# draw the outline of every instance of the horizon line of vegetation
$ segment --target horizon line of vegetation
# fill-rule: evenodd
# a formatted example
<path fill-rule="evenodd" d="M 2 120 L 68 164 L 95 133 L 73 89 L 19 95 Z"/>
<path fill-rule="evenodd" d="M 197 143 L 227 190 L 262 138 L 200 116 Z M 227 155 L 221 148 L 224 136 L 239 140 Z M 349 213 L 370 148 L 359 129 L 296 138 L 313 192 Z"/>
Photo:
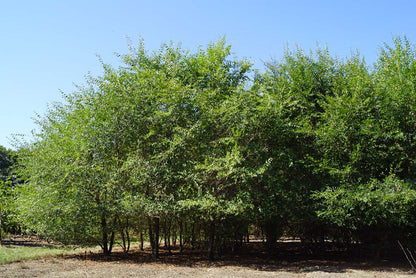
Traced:
<path fill-rule="evenodd" d="M 30 142 L 19 141 L 16 153 L 0 149 L 10 163 L 3 163 L 1 175 L 0 230 L 10 231 L 25 230 L 66 243 L 82 245 L 100 245 L 104 254 L 110 254 L 116 240 L 121 240 L 127 253 L 132 233 L 147 238 L 151 244 L 153 256 L 158 257 L 160 237 L 164 238 L 168 248 L 178 240 L 181 251 L 184 245 L 205 249 L 211 259 L 225 251 L 237 249 L 254 234 L 263 234 L 266 238 L 266 249 L 273 254 L 277 239 L 283 235 L 298 237 L 304 241 L 322 243 L 328 239 L 348 245 L 355 241 L 372 245 L 378 257 L 384 248 L 400 241 L 412 249 L 416 242 L 416 49 L 405 37 L 395 37 L 392 46 L 384 44 L 372 69 L 358 53 L 344 59 L 333 58 L 326 47 L 307 54 L 301 49 L 287 49 L 281 61 L 267 62 L 265 72 L 256 71 L 248 59 L 231 58 L 231 47 L 224 38 L 194 52 L 186 51 L 173 43 L 163 44 L 158 51 L 148 53 L 142 41 L 127 54 L 118 56 L 123 64 L 117 68 L 102 63 L 104 73 L 97 77 L 89 76 L 85 85 L 77 87 L 77 91 L 64 95 L 64 102 L 51 105 L 45 115 L 35 119 L 38 129 Z"/>

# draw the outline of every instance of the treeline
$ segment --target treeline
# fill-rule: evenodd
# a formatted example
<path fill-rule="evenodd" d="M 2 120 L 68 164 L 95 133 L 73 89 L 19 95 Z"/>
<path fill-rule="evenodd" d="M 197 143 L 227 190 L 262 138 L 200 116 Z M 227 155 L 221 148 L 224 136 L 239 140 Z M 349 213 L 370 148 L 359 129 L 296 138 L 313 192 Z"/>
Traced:
<path fill-rule="evenodd" d="M 13 192 L 18 180 L 16 176 L 13 171 L 13 167 L 17 164 L 17 159 L 16 152 L 5 148 L 2 146 L 0 146 L 0 247 L 4 232 L 11 233 L 16 232 L 19 227 L 19 224 L 15 222 L 13 203 L 14 196 Z"/>
<path fill-rule="evenodd" d="M 358 53 L 343 59 L 332 57 L 326 48 L 307 53 L 300 49 L 287 50 L 282 60 L 266 63 L 264 72 L 254 70 L 249 60 L 233 58 L 224 38 L 192 53 L 172 44 L 165 44 L 157 52 L 147 53 L 142 41 L 126 55 L 120 55 L 122 65 L 117 68 L 104 64 L 102 77 L 89 77 L 85 85 L 65 97 L 65 102 L 51 105 L 45 116 L 39 118 L 33 142 L 21 145 L 19 150 L 20 178 L 26 182 L 14 190 L 15 216 L 23 227 L 40 235 L 64 242 L 85 245 L 100 245 L 105 254 L 110 254 L 116 241 L 128 252 L 131 235 L 135 235 L 150 241 L 153 255 L 157 257 L 161 240 L 170 251 L 172 244 L 204 249 L 211 258 L 224 251 L 239 248 L 253 232 L 265 235 L 268 251 L 273 252 L 276 242 L 282 235 L 297 237 L 309 242 L 337 241 L 345 243 L 358 242 L 376 244 L 380 246 L 400 240 L 408 245 L 414 242 L 416 230 L 416 159 L 416 49 L 406 38 L 394 38 L 392 46 L 384 45 L 375 64 L 370 67 Z"/>

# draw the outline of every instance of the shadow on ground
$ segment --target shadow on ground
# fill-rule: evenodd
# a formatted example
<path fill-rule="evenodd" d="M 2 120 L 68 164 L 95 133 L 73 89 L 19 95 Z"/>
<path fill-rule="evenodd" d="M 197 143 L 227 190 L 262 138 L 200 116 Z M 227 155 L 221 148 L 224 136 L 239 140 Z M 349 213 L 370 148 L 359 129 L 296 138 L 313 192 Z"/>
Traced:
<path fill-rule="evenodd" d="M 42 240 L 35 236 L 31 237 L 25 236 L 16 236 L 11 238 L 3 239 L 0 244 L 4 247 L 16 247 L 20 246 L 29 247 L 43 247 L 56 248 L 62 246 L 62 244 L 58 244 L 51 241 Z"/>
<path fill-rule="evenodd" d="M 152 263 L 164 265 L 170 265 L 192 267 L 220 267 L 235 266 L 248 268 L 263 271 L 277 271 L 282 270 L 292 272 L 312 272 L 316 271 L 334 273 L 343 273 L 350 269 L 381 271 L 390 271 L 394 269 L 399 269 L 404 271 L 408 271 L 409 267 L 406 260 L 400 250 L 390 250 L 385 252 L 380 260 L 374 261 L 372 251 L 358 245 L 353 247 L 348 250 L 329 244 L 317 251 L 311 251 L 310 246 L 297 242 L 283 242 L 278 244 L 275 255 L 270 255 L 264 251 L 262 243 L 253 243 L 247 244 L 237 252 L 230 254 L 225 254 L 212 261 L 207 259 L 206 253 L 196 250 L 186 249 L 181 254 L 177 248 L 173 248 L 171 254 L 165 249 L 160 249 L 160 257 L 156 260 L 152 258 L 150 249 L 146 249 L 142 251 L 138 249 L 131 250 L 128 254 L 118 251 L 114 252 L 109 256 L 105 256 L 100 253 L 86 252 L 82 254 L 67 256 L 70 258 L 75 258 L 80 260 L 110 262 L 118 261 L 117 262 L 137 264 L 145 264 Z"/>

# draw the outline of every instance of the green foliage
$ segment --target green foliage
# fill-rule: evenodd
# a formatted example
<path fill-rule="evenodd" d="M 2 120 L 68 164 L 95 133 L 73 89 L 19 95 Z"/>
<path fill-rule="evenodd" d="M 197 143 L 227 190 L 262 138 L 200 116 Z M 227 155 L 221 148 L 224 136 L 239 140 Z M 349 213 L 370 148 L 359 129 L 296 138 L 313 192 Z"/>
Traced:
<path fill-rule="evenodd" d="M 3 231 L 10 232 L 17 229 L 18 225 L 15 221 L 15 210 L 14 208 L 15 188 L 17 184 L 17 177 L 14 173 L 14 168 L 17 163 L 17 157 L 16 152 L 12 151 L 0 146 L 0 244 L 1 246 L 2 235 Z"/>
<path fill-rule="evenodd" d="M 414 65 L 415 61 L 414 48 L 406 39 L 396 38 L 393 47 L 386 45 L 382 50 L 373 72 L 370 72 L 364 61 L 357 56 L 349 60 L 340 68 L 343 72 L 342 82 L 337 83 L 335 95 L 327 99 L 321 122 L 317 131 L 317 143 L 322 152 L 321 168 L 332 176 L 332 183 L 321 193 L 317 195 L 321 206 L 318 215 L 328 223 L 334 223 L 345 230 L 354 230 L 358 238 L 362 240 L 369 237 L 367 231 L 373 231 L 373 238 L 397 238 L 413 233 L 414 189 L 411 185 L 414 178 L 414 161 L 412 157 L 414 152 L 414 107 L 412 103 L 415 96 L 413 88 L 416 75 Z"/>
<path fill-rule="evenodd" d="M 194 54 L 187 53 L 172 45 L 163 45 L 160 51 L 148 56 L 142 42 L 137 49 L 131 47 L 131 53 L 121 57 L 126 66 L 115 69 L 103 64 L 105 75 L 99 78 L 90 78 L 88 86 L 65 98 L 68 103 L 52 107 L 47 116 L 38 122 L 40 127 L 37 142 L 22 149 L 22 174 L 29 180 L 23 188 L 20 201 L 21 218 L 26 226 L 38 232 L 65 242 L 76 242 L 84 244 L 102 244 L 104 252 L 111 252 L 112 239 L 117 228 L 116 220 L 125 214 L 135 212 L 151 218 L 174 214 L 181 200 L 193 200 L 200 197 L 199 193 L 211 195 L 214 187 L 222 180 L 224 189 L 231 181 L 232 171 L 227 163 L 230 159 L 228 139 L 230 135 L 229 127 L 218 122 L 226 109 L 222 105 L 243 83 L 250 65 L 246 62 L 227 60 L 231 48 L 222 40 Z M 224 205 L 224 209 L 217 213 L 232 213 L 236 204 L 225 203 L 236 194 L 226 196 L 225 192 L 215 192 L 216 202 Z"/>
<path fill-rule="evenodd" d="M 23 145 L 19 151 L 20 174 L 25 184 L 19 187 L 16 202 L 21 223 L 29 230 L 65 242 L 85 245 L 100 244 L 105 254 L 109 254 L 117 237 L 128 238 L 129 230 L 147 231 L 154 255 L 158 255 L 160 231 L 166 238 L 171 238 L 171 232 L 179 232 L 181 240 L 206 246 L 210 256 L 242 240 L 251 224 L 259 227 L 265 234 L 271 252 L 276 241 L 283 233 L 314 241 L 323 240 L 325 236 L 338 237 L 337 227 L 347 235 L 365 242 L 369 230 L 375 229 L 379 238 L 408 237 L 413 234 L 415 162 L 415 89 L 416 71 L 414 46 L 405 39 L 396 38 L 392 47 L 386 45 L 381 51 L 379 59 L 372 70 L 358 53 L 343 60 L 332 57 L 326 48 L 305 54 L 301 49 L 287 50 L 282 60 L 267 63 L 265 73 L 253 72 L 250 61 L 231 58 L 231 47 L 222 39 L 192 53 L 172 43 L 162 45 L 158 51 L 148 54 L 142 41 L 126 55 L 119 55 L 123 65 L 115 69 L 103 63 L 104 74 L 99 77 L 89 77 L 85 86 L 66 96 L 64 103 L 52 105 L 44 117 L 38 119 L 34 143 Z"/>
<path fill-rule="evenodd" d="M 330 225 L 334 225 L 342 230 L 351 230 L 361 239 L 365 239 L 369 235 L 364 235 L 367 231 L 371 230 L 373 240 L 389 239 L 402 239 L 409 235 L 409 233 L 414 235 L 415 223 L 415 217 L 416 191 L 413 185 L 406 183 L 394 176 L 389 176 L 383 181 L 374 180 L 362 185 L 353 185 L 336 188 L 330 188 L 315 195 L 321 204 L 320 210 L 318 210 L 318 216 L 323 219 Z"/>
<path fill-rule="evenodd" d="M 2 146 L 0 146 L 0 180 L 5 181 L 10 178 L 10 176 L 13 167 L 16 163 L 17 158 L 15 152 L 7 149 Z"/>

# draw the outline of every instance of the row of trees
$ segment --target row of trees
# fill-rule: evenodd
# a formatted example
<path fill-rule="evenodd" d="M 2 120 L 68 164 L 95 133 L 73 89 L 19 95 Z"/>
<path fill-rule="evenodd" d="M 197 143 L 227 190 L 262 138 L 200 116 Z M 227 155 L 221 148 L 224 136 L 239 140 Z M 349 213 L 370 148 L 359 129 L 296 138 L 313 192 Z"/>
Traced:
<path fill-rule="evenodd" d="M 17 161 L 16 153 L 13 151 L 0 146 L 0 247 L 3 236 L 3 231 L 10 232 L 14 232 L 18 225 L 13 221 L 13 190 L 17 182 L 17 178 L 13 173 L 13 167 L 16 165 Z"/>
<path fill-rule="evenodd" d="M 265 235 L 268 249 L 273 252 L 276 240 L 284 234 L 318 242 L 327 238 L 347 242 L 355 241 L 384 243 L 398 239 L 411 242 L 415 235 L 416 192 L 415 188 L 416 106 L 416 49 L 406 38 L 395 38 L 392 46 L 384 45 L 374 67 L 370 67 L 358 53 L 342 60 L 331 56 L 326 48 L 307 54 L 300 49 L 287 50 L 282 60 L 267 63 L 265 72 L 254 71 L 250 62 L 231 57 L 231 48 L 223 39 L 193 53 L 171 44 L 163 45 L 157 52 L 147 53 L 142 41 L 126 55 L 120 55 L 122 66 L 115 68 L 103 63 L 104 75 L 89 78 L 86 85 L 65 97 L 65 102 L 52 105 L 46 115 L 37 119 L 38 128 L 33 142 L 22 145 L 19 150 L 20 169 L 19 174 L 25 182 L 15 191 L 18 220 L 23 226 L 39 234 L 68 243 L 101 245 L 104 254 L 109 254 L 117 241 L 128 251 L 130 235 L 146 235 L 152 246 L 153 255 L 157 258 L 161 236 L 168 248 L 178 241 L 181 249 L 187 244 L 206 249 L 210 258 L 225 249 L 237 249 L 251 232 L 260 231 Z"/>

